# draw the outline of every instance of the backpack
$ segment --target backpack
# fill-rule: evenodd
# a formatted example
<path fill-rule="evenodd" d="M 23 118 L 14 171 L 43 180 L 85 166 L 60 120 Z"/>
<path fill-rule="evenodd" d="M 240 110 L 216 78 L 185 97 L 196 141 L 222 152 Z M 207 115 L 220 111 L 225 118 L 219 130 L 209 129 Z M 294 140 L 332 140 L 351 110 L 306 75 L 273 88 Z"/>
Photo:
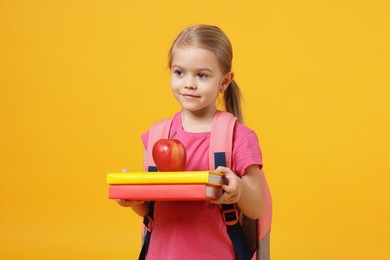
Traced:
<path fill-rule="evenodd" d="M 272 216 L 272 202 L 269 188 L 267 182 L 262 172 L 262 188 L 264 203 L 263 216 L 256 220 L 252 220 L 239 213 L 238 210 L 234 204 L 226 204 L 222 205 L 222 209 L 228 233 L 234 247 L 237 259 L 249 260 L 251 259 L 266 260 L 270 260 L 270 232 Z M 233 115 L 227 112 L 217 111 L 214 117 L 210 139 L 209 154 L 209 166 L 210 170 L 214 170 L 219 166 L 231 167 L 232 148 L 234 127 L 237 120 Z M 162 138 L 168 138 L 169 132 L 171 125 L 172 119 L 165 119 L 158 122 L 151 127 L 149 132 L 147 152 L 144 164 L 145 171 L 154 172 L 158 171 L 154 163 L 152 156 L 152 149 L 155 142 Z M 143 244 L 139 259 L 145 259 L 153 227 L 154 202 L 150 202 L 149 214 L 145 216 L 143 222 L 144 226 L 143 231 Z"/>

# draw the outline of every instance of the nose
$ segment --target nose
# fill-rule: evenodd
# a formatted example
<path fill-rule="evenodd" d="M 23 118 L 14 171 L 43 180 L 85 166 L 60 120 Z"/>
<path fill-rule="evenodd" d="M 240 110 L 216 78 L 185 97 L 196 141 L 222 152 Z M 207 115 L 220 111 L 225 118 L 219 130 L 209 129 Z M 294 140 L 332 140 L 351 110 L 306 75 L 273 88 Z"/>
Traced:
<path fill-rule="evenodd" d="M 196 89 L 197 87 L 195 82 L 193 78 L 191 77 L 190 77 L 186 80 L 185 84 L 185 88 L 188 89 Z"/>

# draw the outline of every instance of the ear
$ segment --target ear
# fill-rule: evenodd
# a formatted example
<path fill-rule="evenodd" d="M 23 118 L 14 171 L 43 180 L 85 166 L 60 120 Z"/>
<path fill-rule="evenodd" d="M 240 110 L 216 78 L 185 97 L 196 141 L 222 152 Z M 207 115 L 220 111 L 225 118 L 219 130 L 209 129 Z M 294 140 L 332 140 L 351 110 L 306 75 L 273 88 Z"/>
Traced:
<path fill-rule="evenodd" d="M 221 82 L 220 91 L 223 92 L 224 92 L 232 81 L 233 81 L 234 77 L 234 74 L 231 70 L 230 72 L 226 74 L 223 78 Z"/>

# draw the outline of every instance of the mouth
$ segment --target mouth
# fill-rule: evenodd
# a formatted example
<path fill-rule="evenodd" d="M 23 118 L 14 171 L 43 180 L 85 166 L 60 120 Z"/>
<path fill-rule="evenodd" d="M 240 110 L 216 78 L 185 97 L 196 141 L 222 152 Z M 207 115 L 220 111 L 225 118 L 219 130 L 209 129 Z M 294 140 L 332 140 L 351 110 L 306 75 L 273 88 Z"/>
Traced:
<path fill-rule="evenodd" d="M 199 98 L 200 96 L 193 95 L 189 94 L 182 94 L 183 97 L 188 98 Z"/>

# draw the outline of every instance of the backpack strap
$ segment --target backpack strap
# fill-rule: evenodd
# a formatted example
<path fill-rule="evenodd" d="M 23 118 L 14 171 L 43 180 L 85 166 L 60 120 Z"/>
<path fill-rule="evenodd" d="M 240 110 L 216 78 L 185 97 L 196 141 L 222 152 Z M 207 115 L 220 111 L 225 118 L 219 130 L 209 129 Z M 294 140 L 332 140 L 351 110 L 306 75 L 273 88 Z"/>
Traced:
<path fill-rule="evenodd" d="M 214 117 L 210 139 L 209 154 L 209 169 L 215 169 L 223 163 L 226 167 L 231 168 L 232 148 L 234 127 L 237 120 L 238 119 L 228 112 L 217 111 Z"/>
<path fill-rule="evenodd" d="M 209 154 L 209 167 L 211 171 L 219 166 L 225 166 L 231 168 L 232 149 L 234 128 L 237 120 L 233 115 L 227 112 L 217 111 L 214 117 L 210 139 Z M 234 246 L 237 259 L 248 260 L 252 258 L 253 252 L 248 243 L 239 220 L 239 216 L 238 211 L 234 204 L 223 204 L 222 207 L 228 234 Z M 172 119 L 165 119 L 154 124 L 149 131 L 148 143 L 146 156 L 144 164 L 145 171 L 158 171 L 152 157 L 152 150 L 155 142 L 162 138 L 168 138 L 171 125 Z M 139 259 L 145 259 L 149 244 L 153 223 L 154 202 L 150 202 L 149 213 L 144 219 L 144 240 L 142 249 L 140 254 Z M 261 229 L 265 235 L 269 236 L 269 229 Z M 265 180 L 264 182 L 267 188 L 269 188 Z"/>
<path fill-rule="evenodd" d="M 152 153 L 153 147 L 156 142 L 160 139 L 169 137 L 169 131 L 172 123 L 172 119 L 168 118 L 160 121 L 155 124 L 150 128 L 148 136 L 148 142 L 145 160 L 144 163 L 144 167 L 145 171 L 150 172 L 156 172 L 158 171 L 153 160 Z M 144 260 L 146 257 L 153 227 L 154 213 L 154 201 L 149 201 L 149 213 L 144 217 L 143 224 L 144 224 L 143 229 L 143 243 L 141 251 L 139 256 L 139 260 Z"/>
<path fill-rule="evenodd" d="M 146 156 L 144 164 L 144 170 L 147 172 L 153 172 L 157 171 L 157 169 L 153 160 L 152 153 L 153 147 L 156 142 L 160 139 L 169 137 L 169 131 L 171 126 L 172 120 L 171 118 L 167 118 L 158 122 L 151 126 L 148 136 L 148 143 L 146 152 Z"/>
<path fill-rule="evenodd" d="M 145 216 L 143 222 L 143 243 L 141 251 L 138 259 L 141 260 L 145 260 L 146 258 L 147 253 L 151 237 L 151 233 L 153 228 L 154 212 L 154 201 L 150 201 L 149 204 L 149 211 L 148 215 Z"/>
<path fill-rule="evenodd" d="M 219 166 L 223 166 L 231 168 L 232 164 L 233 138 L 234 128 L 237 120 L 238 119 L 228 112 L 217 111 L 214 117 L 210 139 L 209 154 L 209 166 L 210 170 L 214 170 Z M 250 260 L 255 252 L 250 247 L 239 220 L 238 210 L 234 204 L 222 204 L 223 215 L 228 234 L 234 247 L 237 259 L 244 260 Z"/>
<path fill-rule="evenodd" d="M 262 187 L 262 191 L 264 204 L 263 213 L 262 217 L 257 220 L 257 241 L 258 239 L 257 246 L 258 246 L 257 250 L 257 259 L 264 260 L 270 260 L 270 236 L 272 220 L 272 200 L 270 190 L 267 181 L 263 172 L 262 171 L 261 177 Z"/>

